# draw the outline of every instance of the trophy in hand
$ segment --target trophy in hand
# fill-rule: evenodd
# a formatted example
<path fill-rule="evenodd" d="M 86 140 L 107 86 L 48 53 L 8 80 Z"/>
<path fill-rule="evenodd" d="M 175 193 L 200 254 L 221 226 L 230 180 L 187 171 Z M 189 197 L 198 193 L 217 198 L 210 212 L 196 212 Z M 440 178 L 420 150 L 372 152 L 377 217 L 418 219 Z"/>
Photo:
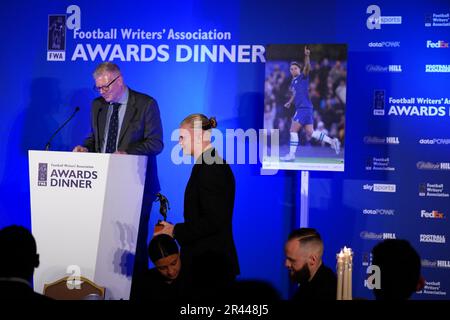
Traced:
<path fill-rule="evenodd" d="M 163 195 L 160 193 L 158 193 L 155 202 L 160 202 L 160 207 L 159 209 L 160 213 L 163 217 L 164 221 L 168 220 L 167 219 L 167 211 L 170 210 L 170 207 L 168 199 Z M 154 233 L 157 232 L 161 231 L 163 229 L 163 225 L 159 222 L 161 222 L 161 220 L 158 220 L 158 222 L 155 226 L 154 229 Z"/>

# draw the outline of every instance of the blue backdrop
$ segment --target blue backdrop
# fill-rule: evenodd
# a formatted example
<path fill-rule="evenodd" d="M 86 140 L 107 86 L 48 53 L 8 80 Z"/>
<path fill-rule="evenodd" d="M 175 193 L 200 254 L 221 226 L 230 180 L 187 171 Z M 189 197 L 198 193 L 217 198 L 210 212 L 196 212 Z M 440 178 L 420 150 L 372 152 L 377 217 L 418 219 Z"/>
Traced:
<path fill-rule="evenodd" d="M 371 1 L 194 1 L 77 1 L 79 16 L 65 10 L 74 2 L 42 0 L 37 4 L 21 0 L 5 3 L 0 13 L 0 33 L 3 44 L 0 54 L 1 78 L 0 95 L 2 99 L 0 135 L 0 227 L 11 224 L 30 226 L 30 209 L 27 150 L 42 150 L 49 137 L 77 106 L 81 107 L 79 114 L 53 141 L 52 150 L 70 150 L 88 134 L 90 102 L 95 96 L 91 74 L 97 63 L 110 59 L 119 64 L 129 87 L 156 97 L 160 106 L 164 132 L 165 150 L 158 156 L 159 174 L 163 193 L 171 200 L 171 222 L 182 221 L 183 193 L 192 165 L 174 165 L 170 154 L 176 142 L 171 140 L 171 133 L 187 114 L 198 112 L 216 116 L 221 130 L 229 128 L 263 128 L 264 62 L 246 55 L 239 61 L 195 61 L 193 57 L 184 63 L 176 55 L 177 46 L 222 45 L 230 51 L 233 45 L 245 50 L 269 44 L 324 43 L 347 43 L 348 49 L 347 103 L 345 173 L 312 172 L 310 184 L 310 224 L 322 233 L 325 243 L 325 263 L 334 268 L 336 253 L 345 245 L 354 248 L 354 296 L 371 298 L 372 294 L 364 285 L 366 267 L 370 260 L 369 250 L 381 239 L 394 237 L 409 239 L 422 256 L 423 273 L 428 282 L 425 290 L 414 297 L 421 299 L 448 299 L 450 287 L 449 208 L 450 181 L 448 120 L 450 114 L 449 75 L 450 7 L 448 1 L 418 1 L 412 5 L 405 1 L 379 1 L 368 11 Z M 270 281 L 287 298 L 289 291 L 288 275 L 284 267 L 283 245 L 288 233 L 298 225 L 300 175 L 296 172 L 280 172 L 275 175 L 260 176 L 260 164 L 232 165 L 237 180 L 234 231 L 243 277 Z M 48 61 L 48 37 L 56 37 L 49 28 L 49 15 L 67 15 L 68 22 L 79 21 L 82 32 L 118 30 L 117 39 L 82 39 L 70 28 L 65 29 L 65 61 Z M 232 39 L 218 40 L 168 39 L 170 28 L 177 32 L 213 31 L 230 33 Z M 124 50 L 124 60 L 119 55 L 91 56 L 88 48 L 107 51 L 108 46 Z M 149 38 L 122 39 L 121 29 L 150 32 Z M 132 46 L 151 61 L 139 61 L 132 55 L 127 60 L 126 49 Z M 160 50 L 153 60 L 150 54 L 153 47 Z M 154 209 L 152 224 L 159 218 Z M 86 51 L 86 61 L 82 57 L 80 49 Z"/>

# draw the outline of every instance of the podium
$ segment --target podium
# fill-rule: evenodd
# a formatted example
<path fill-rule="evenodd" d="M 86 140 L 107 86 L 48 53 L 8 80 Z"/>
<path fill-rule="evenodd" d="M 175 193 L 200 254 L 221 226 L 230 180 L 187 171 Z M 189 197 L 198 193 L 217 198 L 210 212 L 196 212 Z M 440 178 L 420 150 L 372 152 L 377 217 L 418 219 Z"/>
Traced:
<path fill-rule="evenodd" d="M 37 249 L 40 256 L 40 266 L 34 271 L 34 290 L 42 293 L 45 284 L 51 283 L 69 275 L 68 289 L 75 290 L 79 287 L 80 276 L 85 277 L 106 289 L 105 299 L 129 299 L 134 261 L 146 172 L 147 157 L 143 156 L 85 153 L 38 151 L 29 151 L 29 167 L 32 231 L 37 243 Z"/>

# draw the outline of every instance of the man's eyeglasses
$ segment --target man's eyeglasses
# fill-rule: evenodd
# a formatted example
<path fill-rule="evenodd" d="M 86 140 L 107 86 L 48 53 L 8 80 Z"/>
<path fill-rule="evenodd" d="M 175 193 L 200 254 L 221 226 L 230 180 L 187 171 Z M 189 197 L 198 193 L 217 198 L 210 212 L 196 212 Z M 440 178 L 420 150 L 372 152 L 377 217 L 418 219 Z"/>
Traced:
<path fill-rule="evenodd" d="M 104 92 L 108 92 L 110 90 L 110 86 L 121 76 L 119 75 L 108 84 L 104 86 L 98 87 L 94 85 L 93 90 L 99 93 Z"/>

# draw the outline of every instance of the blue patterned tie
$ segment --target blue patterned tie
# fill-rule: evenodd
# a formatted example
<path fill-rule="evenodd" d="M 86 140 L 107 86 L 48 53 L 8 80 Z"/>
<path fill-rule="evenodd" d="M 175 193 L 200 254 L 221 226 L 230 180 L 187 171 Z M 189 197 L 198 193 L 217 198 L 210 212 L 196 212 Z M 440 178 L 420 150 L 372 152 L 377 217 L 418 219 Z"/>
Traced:
<path fill-rule="evenodd" d="M 113 107 L 113 111 L 112 115 L 110 119 L 108 132 L 107 143 L 105 151 L 105 153 L 114 153 L 116 150 L 116 146 L 118 133 L 119 119 L 118 115 L 119 107 L 122 105 L 119 103 L 113 103 L 112 105 Z"/>

